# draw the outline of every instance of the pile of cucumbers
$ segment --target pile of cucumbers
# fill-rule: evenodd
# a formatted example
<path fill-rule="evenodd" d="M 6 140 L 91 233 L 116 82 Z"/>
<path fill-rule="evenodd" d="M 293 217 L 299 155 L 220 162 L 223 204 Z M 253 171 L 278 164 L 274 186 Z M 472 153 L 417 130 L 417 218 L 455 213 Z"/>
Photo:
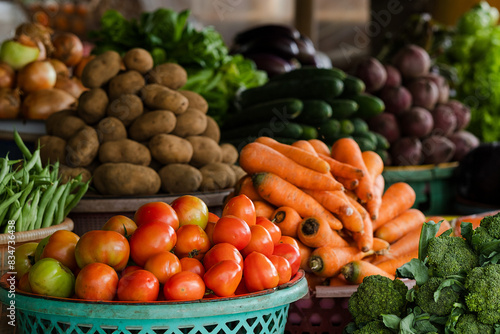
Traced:
<path fill-rule="evenodd" d="M 304 67 L 272 77 L 265 85 L 241 91 L 236 97 L 235 109 L 224 123 L 221 130 L 222 141 L 231 143 L 239 148 L 261 136 L 268 136 L 284 143 L 292 143 L 298 140 L 320 139 L 330 146 L 339 138 L 350 137 L 355 140 L 363 151 L 370 150 L 375 151 L 385 158 L 389 144 L 383 136 L 369 130 L 366 120 L 383 112 L 386 107 L 381 99 L 365 92 L 365 85 L 362 80 L 337 68 L 322 68 Z"/>

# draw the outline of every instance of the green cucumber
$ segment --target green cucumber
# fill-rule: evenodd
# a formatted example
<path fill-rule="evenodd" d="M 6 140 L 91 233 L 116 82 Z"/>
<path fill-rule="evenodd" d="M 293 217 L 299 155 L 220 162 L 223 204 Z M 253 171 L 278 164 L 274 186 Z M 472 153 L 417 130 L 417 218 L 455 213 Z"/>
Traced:
<path fill-rule="evenodd" d="M 371 140 L 365 137 L 355 136 L 351 137 L 354 139 L 359 146 L 362 152 L 363 151 L 374 151 L 376 148 L 376 144 Z"/>
<path fill-rule="evenodd" d="M 359 105 L 354 100 L 346 99 L 327 99 L 326 102 L 331 106 L 333 114 L 332 117 L 338 119 L 342 119 L 349 118 L 358 111 Z"/>
<path fill-rule="evenodd" d="M 318 134 L 318 138 L 326 142 L 331 140 L 331 138 L 334 138 L 340 134 L 341 129 L 341 125 L 339 120 L 335 119 L 329 119 L 317 127 Z"/>
<path fill-rule="evenodd" d="M 369 131 L 369 127 L 366 121 L 360 118 L 356 117 L 357 118 L 352 118 L 351 121 L 354 127 L 354 129 L 353 133 L 357 134 L 358 133 L 363 133 Z"/>
<path fill-rule="evenodd" d="M 305 140 L 316 139 L 318 138 L 318 130 L 313 126 L 305 124 L 301 124 L 303 132 L 299 139 Z"/>
<path fill-rule="evenodd" d="M 348 119 L 343 119 L 345 120 L 340 120 L 340 126 L 341 126 L 340 130 L 340 134 L 350 135 L 354 133 L 355 128 L 352 122 Z"/>
<path fill-rule="evenodd" d="M 343 80 L 344 84 L 344 89 L 341 95 L 343 96 L 356 95 L 364 92 L 366 88 L 365 83 L 360 79 L 356 77 L 351 75 L 347 75 L 345 79 Z"/>
<path fill-rule="evenodd" d="M 265 136 L 274 138 L 276 137 L 293 138 L 298 139 L 302 134 L 303 130 L 302 126 L 296 123 L 276 121 L 272 121 L 268 122 L 264 122 L 251 124 L 249 125 L 231 128 L 221 132 L 221 139 L 224 140 L 238 138 L 252 137 L 256 138 L 261 136 Z"/>
<path fill-rule="evenodd" d="M 364 93 L 350 96 L 349 95 L 349 99 L 355 100 L 359 106 L 358 110 L 352 117 L 359 117 L 363 119 L 367 119 L 377 115 L 381 113 L 385 110 L 385 105 L 383 101 L 379 98 L 375 96 L 368 94 Z"/>
<path fill-rule="evenodd" d="M 376 148 L 377 144 L 377 141 L 378 143 L 377 137 L 374 132 L 370 131 L 366 131 L 364 132 L 354 133 L 352 134 L 356 137 L 360 137 L 365 138 L 371 141 Z"/>
<path fill-rule="evenodd" d="M 329 104 L 322 100 L 302 100 L 303 108 L 301 114 L 297 117 L 296 121 L 301 122 L 307 124 L 318 124 L 332 117 L 332 112 L 333 114 L 332 108 Z"/>
<path fill-rule="evenodd" d="M 284 99 L 279 99 L 255 105 L 235 113 L 229 115 L 227 120 L 224 122 L 223 127 L 226 128 L 260 122 L 269 121 L 273 119 L 283 121 L 288 121 L 297 118 L 301 113 L 303 109 L 303 103 L 301 100 L 293 98 L 288 98 Z"/>
<path fill-rule="evenodd" d="M 381 134 L 379 133 L 373 132 L 377 140 L 376 147 L 377 145 L 377 150 L 385 150 L 389 149 L 390 145 L 390 144 L 386 138 Z"/>
<path fill-rule="evenodd" d="M 242 110 L 253 105 L 273 100 L 287 98 L 310 99 L 319 99 L 334 98 L 342 92 L 343 86 L 342 80 L 335 78 L 320 78 L 316 79 L 312 78 L 310 79 L 269 82 L 262 86 L 252 88 L 242 91 L 237 97 L 237 102 Z"/>
<path fill-rule="evenodd" d="M 334 78 L 342 80 L 346 80 L 345 79 L 347 75 L 343 70 L 336 68 L 325 68 L 305 67 L 297 69 L 281 74 L 272 77 L 269 81 L 280 81 L 297 80 L 301 80 L 315 78 Z"/>

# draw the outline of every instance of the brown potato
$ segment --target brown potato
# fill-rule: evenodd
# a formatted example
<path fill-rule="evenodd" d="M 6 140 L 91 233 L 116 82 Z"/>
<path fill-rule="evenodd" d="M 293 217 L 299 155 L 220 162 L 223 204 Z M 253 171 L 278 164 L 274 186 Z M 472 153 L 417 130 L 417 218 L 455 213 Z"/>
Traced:
<path fill-rule="evenodd" d="M 219 145 L 212 139 L 208 137 L 202 136 L 190 136 L 186 138 L 191 144 L 193 148 L 193 154 L 191 160 L 188 162 L 192 165 L 198 168 L 210 163 L 221 162 L 222 160 L 222 151 Z"/>
<path fill-rule="evenodd" d="M 97 124 L 96 129 L 100 144 L 105 142 L 118 140 L 127 138 L 127 131 L 125 125 L 118 118 L 109 116 L 104 118 Z"/>
<path fill-rule="evenodd" d="M 140 94 L 146 107 L 147 107 L 153 110 L 169 110 L 173 112 L 177 115 L 182 113 L 186 110 L 188 106 L 188 99 L 178 92 L 161 85 L 157 84 L 148 84 L 141 89 Z"/>
<path fill-rule="evenodd" d="M 167 165 L 160 169 L 159 173 L 162 184 L 161 189 L 166 193 L 171 193 L 175 194 L 184 193 L 192 193 L 198 190 L 202 181 L 202 173 L 196 168 L 187 164 L 176 164 Z"/>
<path fill-rule="evenodd" d="M 207 127 L 207 116 L 202 112 L 196 109 L 192 108 L 188 108 L 185 112 L 177 116 L 177 119 L 175 127 L 171 133 L 181 137 L 185 137 L 199 135 L 205 131 Z"/>
<path fill-rule="evenodd" d="M 57 128 L 61 118 L 68 116 L 77 116 L 77 113 L 75 109 L 66 109 L 59 111 L 52 114 L 45 120 L 45 125 L 46 133 L 49 135 L 53 135 L 53 132 L 55 128 Z"/>
<path fill-rule="evenodd" d="M 44 165 L 56 163 L 54 162 L 58 161 L 61 163 L 65 163 L 66 157 L 65 151 L 66 145 L 66 140 L 59 137 L 48 135 L 44 135 L 39 138 L 40 150 L 40 156 L 41 160 Z"/>
<path fill-rule="evenodd" d="M 173 112 L 166 110 L 159 110 L 155 111 L 147 112 L 137 118 L 131 125 L 129 129 L 129 137 L 137 141 L 146 141 L 158 134 L 163 133 L 171 133 L 174 129 L 176 125 L 177 120 L 175 115 Z"/>
<path fill-rule="evenodd" d="M 207 101 L 199 94 L 195 92 L 191 91 L 189 91 L 179 90 L 179 94 L 180 93 L 188 99 L 189 107 L 195 108 L 201 111 L 206 114 L 208 111 L 209 107 Z"/>
<path fill-rule="evenodd" d="M 121 68 L 122 64 L 121 56 L 118 52 L 110 50 L 98 55 L 89 61 L 83 70 L 81 80 L 83 85 L 88 88 L 97 88 L 102 86 L 118 74 Z"/>
<path fill-rule="evenodd" d="M 148 82 L 162 85 L 174 90 L 178 89 L 185 85 L 187 81 L 187 73 L 185 69 L 181 66 L 175 63 L 164 63 L 154 67 L 148 74 Z"/>
<path fill-rule="evenodd" d="M 146 166 L 136 165 L 128 163 L 105 163 L 96 168 L 93 174 L 93 183 L 98 192 L 104 195 L 127 196 L 152 195 L 157 193 L 160 189 L 161 185 L 161 180 L 157 172 Z"/>
<path fill-rule="evenodd" d="M 200 168 L 201 173 L 203 178 L 200 187 L 200 191 L 212 191 L 226 189 L 234 186 L 236 182 L 236 176 L 232 168 L 227 164 L 219 162 L 214 163 L 210 163 Z"/>
<path fill-rule="evenodd" d="M 108 87 L 108 93 L 110 100 L 114 100 L 124 94 L 137 94 L 142 88 L 145 84 L 145 80 L 142 74 L 137 71 L 133 70 L 129 70 L 129 71 L 119 74 L 110 80 Z"/>
<path fill-rule="evenodd" d="M 90 171 L 86 168 L 82 167 L 78 167 L 72 168 L 67 166 L 63 164 L 61 164 L 59 168 L 59 175 L 61 179 L 61 183 L 65 184 L 66 183 L 80 175 L 81 173 L 82 177 L 81 182 L 85 182 L 89 181 L 92 177 L 92 175 Z"/>
<path fill-rule="evenodd" d="M 136 141 L 128 139 L 122 139 L 115 141 L 109 141 L 102 144 L 99 148 L 98 158 L 101 163 L 105 163 L 112 162 L 112 163 L 125 162 L 139 165 L 148 166 L 151 161 L 151 154 L 149 150 L 145 145 L 141 144 Z"/>
<path fill-rule="evenodd" d="M 129 126 L 135 119 L 142 115 L 144 111 L 143 104 L 141 100 L 137 95 L 131 94 L 123 94 L 118 98 L 114 100 L 109 104 L 106 112 L 108 116 L 115 117 L 122 121 L 125 126 Z"/>
<path fill-rule="evenodd" d="M 222 162 L 230 164 L 235 164 L 238 160 L 239 154 L 235 146 L 231 144 L 228 143 L 224 143 L 220 145 L 222 152 Z"/>
<path fill-rule="evenodd" d="M 58 126 L 53 129 L 52 133 L 53 135 L 67 140 L 87 124 L 80 118 L 76 116 L 66 116 L 66 117 L 60 117 Z"/>
<path fill-rule="evenodd" d="M 219 143 L 221 135 L 219 126 L 215 120 L 211 117 L 207 115 L 207 126 L 205 130 L 201 135 L 204 136 L 208 137 Z"/>
<path fill-rule="evenodd" d="M 189 163 L 193 155 L 193 148 L 190 142 L 183 138 L 169 134 L 158 134 L 151 138 L 148 145 L 151 152 L 152 157 L 163 165 L 174 163 Z"/>
<path fill-rule="evenodd" d="M 108 97 L 106 93 L 103 89 L 99 88 L 95 88 L 90 90 L 83 92 L 80 96 L 78 100 L 77 115 L 81 118 L 88 124 L 94 124 L 98 122 L 105 117 L 109 101 Z"/>
<path fill-rule="evenodd" d="M 154 64 L 153 59 L 151 55 L 147 50 L 140 48 L 134 48 L 127 51 L 123 57 L 123 62 L 125 66 L 129 70 L 133 70 L 137 71 L 142 74 L 144 74 L 153 68 Z"/>
<path fill-rule="evenodd" d="M 86 126 L 80 130 L 67 141 L 66 148 L 66 164 L 70 167 L 85 167 L 91 164 L 94 159 L 97 156 L 99 148 L 99 142 L 96 130 L 90 126 Z"/>

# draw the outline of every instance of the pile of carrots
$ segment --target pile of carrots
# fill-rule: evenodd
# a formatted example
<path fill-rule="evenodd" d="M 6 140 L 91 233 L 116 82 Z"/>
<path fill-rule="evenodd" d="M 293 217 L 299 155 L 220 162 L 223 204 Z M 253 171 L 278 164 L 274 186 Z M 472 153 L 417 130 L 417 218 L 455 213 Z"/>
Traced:
<path fill-rule="evenodd" d="M 235 195 L 244 194 L 253 201 L 258 216 L 266 217 L 279 227 L 283 236 L 295 239 L 301 254 L 301 268 L 305 270 L 311 288 L 318 284 L 335 286 L 349 284 L 358 284 L 368 275 L 378 274 L 394 278 L 397 268 L 418 255 L 418 245 L 421 227 L 426 220 L 442 221 L 440 233 L 451 228 L 449 222 L 440 217 L 426 217 L 421 211 L 411 207 L 415 204 L 416 194 L 412 187 L 404 182 L 394 183 L 385 190 L 385 182 L 382 174 L 384 167 L 381 157 L 373 151 L 362 151 L 357 143 L 351 138 L 338 139 L 330 148 L 320 140 L 299 140 L 290 145 L 281 143 L 269 137 L 259 137 L 255 141 L 244 146 L 240 153 L 239 164 L 247 173 L 239 182 L 235 190 Z"/>

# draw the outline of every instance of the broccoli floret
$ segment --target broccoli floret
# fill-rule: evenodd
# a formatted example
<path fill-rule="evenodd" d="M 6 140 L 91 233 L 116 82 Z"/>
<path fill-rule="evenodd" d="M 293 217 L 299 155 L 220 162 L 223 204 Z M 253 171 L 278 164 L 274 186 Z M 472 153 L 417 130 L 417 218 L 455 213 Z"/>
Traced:
<path fill-rule="evenodd" d="M 485 324 L 478 321 L 475 314 L 462 314 L 459 318 L 455 327 L 455 334 L 468 334 L 473 333 L 490 334 L 494 333 L 492 325 Z"/>
<path fill-rule="evenodd" d="M 500 239 L 500 213 L 497 213 L 497 214 L 489 216 L 485 216 L 481 221 L 479 226 L 485 228 L 490 236 L 496 239 Z"/>
<path fill-rule="evenodd" d="M 483 246 L 484 245 L 489 243 L 495 240 L 495 238 L 491 236 L 486 228 L 482 226 L 478 226 L 478 227 L 474 229 L 472 239 L 473 240 L 472 245 L 475 252 L 480 252 Z"/>
<path fill-rule="evenodd" d="M 427 251 L 429 274 L 431 276 L 445 277 L 451 275 L 456 275 L 467 272 L 479 265 L 478 257 L 463 238 L 458 237 L 441 235 L 441 236 L 429 240 Z"/>
<path fill-rule="evenodd" d="M 406 306 L 406 294 L 408 289 L 404 283 L 398 279 L 390 280 L 392 279 L 379 275 L 372 275 L 364 278 L 363 282 L 359 285 L 357 289 L 350 297 L 348 305 L 348 309 L 354 321 L 358 326 L 376 320 L 382 320 L 381 314 L 392 314 L 400 316 L 404 313 Z"/>
<path fill-rule="evenodd" d="M 468 291 L 465 296 L 465 302 L 470 311 L 477 313 L 477 317 L 480 322 L 487 324 L 494 324 L 500 322 L 500 264 L 489 264 L 483 267 L 477 267 L 473 269 L 467 274 L 464 285 L 466 290 Z"/>
<path fill-rule="evenodd" d="M 456 292 L 450 287 L 446 287 L 441 290 L 437 301 L 434 300 L 434 294 L 440 285 L 446 279 L 439 277 L 430 277 L 428 281 L 416 289 L 415 290 L 415 302 L 421 308 L 423 312 L 440 316 L 448 315 L 451 311 L 454 303 L 460 301 L 460 294 Z"/>
<path fill-rule="evenodd" d="M 353 332 L 353 334 L 392 334 L 393 332 L 384 325 L 383 321 L 379 320 L 375 320 L 368 323 L 361 328 Z"/>

